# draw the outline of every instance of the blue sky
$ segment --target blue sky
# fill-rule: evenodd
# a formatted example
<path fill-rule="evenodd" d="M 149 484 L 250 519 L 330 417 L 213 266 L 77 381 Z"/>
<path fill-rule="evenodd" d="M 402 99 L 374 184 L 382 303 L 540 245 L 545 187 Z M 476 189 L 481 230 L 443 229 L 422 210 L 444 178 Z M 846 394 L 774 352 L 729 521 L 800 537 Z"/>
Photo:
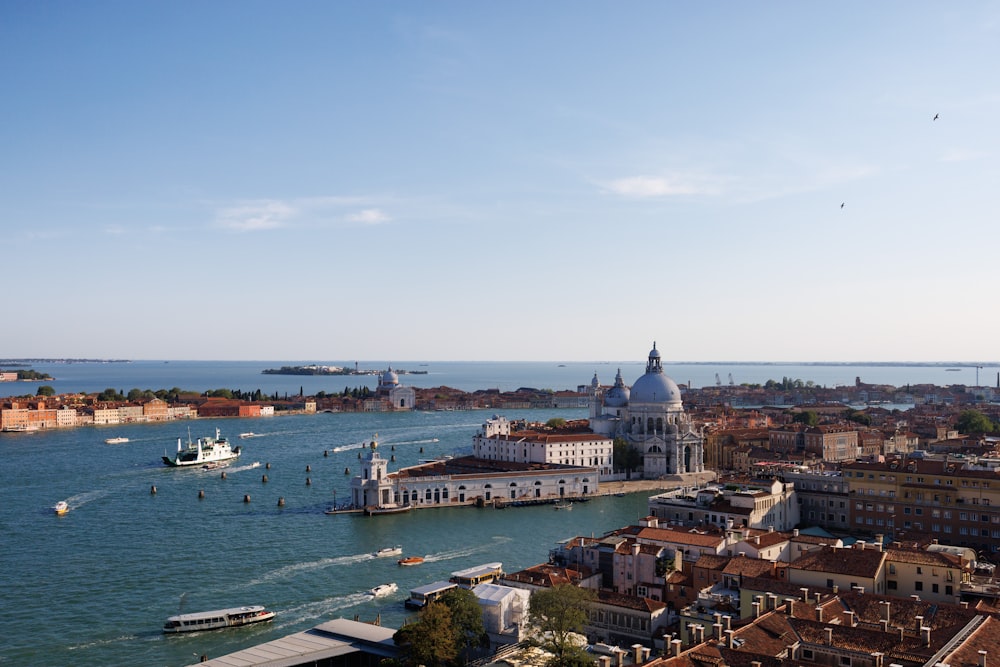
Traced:
<path fill-rule="evenodd" d="M 335 2 L 7 2 L 0 3 L 0 274 L 5 280 L 0 356 L 184 359 L 614 360 L 644 358 L 654 339 L 667 360 L 996 360 L 1000 93 L 1000 5 L 990 2 Z"/>

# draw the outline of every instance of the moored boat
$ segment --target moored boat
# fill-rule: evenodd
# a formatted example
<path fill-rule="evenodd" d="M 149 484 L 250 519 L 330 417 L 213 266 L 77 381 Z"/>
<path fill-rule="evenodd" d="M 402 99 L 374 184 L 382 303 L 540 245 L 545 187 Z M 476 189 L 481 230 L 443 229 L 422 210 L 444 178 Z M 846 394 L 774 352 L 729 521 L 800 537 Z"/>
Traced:
<path fill-rule="evenodd" d="M 236 459 L 241 455 L 241 447 L 232 447 L 227 439 L 221 436 L 221 430 L 217 428 L 215 437 L 201 437 L 192 443 L 190 437 L 186 448 L 182 447 L 181 439 L 178 437 L 177 452 L 173 459 L 165 455 L 161 459 L 167 465 L 177 467 L 202 465 Z"/>
<path fill-rule="evenodd" d="M 398 591 L 398 587 L 396 583 L 392 582 L 392 583 L 381 584 L 369 590 L 366 594 L 374 598 L 390 595 Z"/>
<path fill-rule="evenodd" d="M 572 510 L 573 503 L 569 501 L 559 501 L 554 504 L 554 510 Z"/>
<path fill-rule="evenodd" d="M 403 566 L 412 566 L 422 564 L 424 561 L 424 557 L 416 556 L 411 556 L 400 559 L 397 561 L 398 565 Z"/>
<path fill-rule="evenodd" d="M 182 614 L 169 617 L 163 627 L 163 633 L 177 633 L 219 629 L 231 627 L 237 627 L 270 621 L 275 617 L 276 612 L 270 611 L 259 605 L 239 607 L 201 612 Z"/>
<path fill-rule="evenodd" d="M 68 513 L 69 509 L 68 502 L 61 500 L 56 503 L 53 507 L 53 511 L 57 516 L 61 516 Z"/>
<path fill-rule="evenodd" d="M 105 440 L 106 444 L 121 444 L 129 442 L 129 438 L 125 437 L 112 437 L 114 438 L 109 438 Z"/>
<path fill-rule="evenodd" d="M 378 557 L 382 557 L 397 556 L 402 554 L 402 547 L 397 545 L 392 547 L 385 547 L 380 549 L 373 554 L 373 556 Z"/>

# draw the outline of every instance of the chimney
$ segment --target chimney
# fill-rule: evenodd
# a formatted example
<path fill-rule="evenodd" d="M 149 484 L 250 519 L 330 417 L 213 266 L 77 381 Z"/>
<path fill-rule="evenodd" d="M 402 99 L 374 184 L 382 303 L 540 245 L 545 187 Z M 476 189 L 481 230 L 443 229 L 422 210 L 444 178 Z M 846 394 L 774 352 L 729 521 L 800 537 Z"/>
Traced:
<path fill-rule="evenodd" d="M 986 667 L 987 650 L 978 650 L 978 667 Z"/>
<path fill-rule="evenodd" d="M 700 644 L 704 642 L 704 626 L 699 624 L 689 626 L 693 631 L 693 644 Z"/>
<path fill-rule="evenodd" d="M 634 664 L 638 665 L 642 664 L 642 652 L 643 644 L 633 644 L 631 648 L 633 649 L 633 658 Z"/>
<path fill-rule="evenodd" d="M 899 632 L 899 642 L 901 643 L 904 641 L 905 637 L 905 630 L 903 626 L 899 626 L 898 628 Z"/>
<path fill-rule="evenodd" d="M 815 599 L 815 605 L 819 605 L 821 601 L 821 594 L 820 592 L 816 592 L 814 593 Z"/>
<path fill-rule="evenodd" d="M 880 621 L 881 629 L 884 632 L 888 632 L 889 621 L 888 621 L 884 619 Z"/>
<path fill-rule="evenodd" d="M 916 615 L 918 616 L 915 616 L 915 623 L 917 628 L 920 629 L 923 625 L 924 616 L 920 615 Z"/>
<path fill-rule="evenodd" d="M 611 656 L 599 656 L 598 661 L 599 667 L 611 667 Z"/>
<path fill-rule="evenodd" d="M 767 602 L 766 609 L 773 610 L 777 608 L 777 595 L 773 593 L 767 593 Z"/>
<path fill-rule="evenodd" d="M 761 603 L 758 601 L 754 601 L 752 604 L 754 618 L 759 618 L 761 611 Z"/>
<path fill-rule="evenodd" d="M 857 625 L 854 611 L 846 611 L 845 614 L 847 618 L 847 623 L 849 627 L 856 627 Z"/>
<path fill-rule="evenodd" d="M 833 646 L 833 628 L 828 627 L 825 628 L 826 640 L 827 645 Z"/>
<path fill-rule="evenodd" d="M 681 653 L 681 646 L 682 642 L 678 639 L 675 639 L 670 642 L 673 648 L 672 653 L 674 657 L 679 657 Z"/>
<path fill-rule="evenodd" d="M 923 643 L 924 647 L 929 647 L 931 643 L 931 628 L 927 626 L 921 626 L 920 631 L 922 635 Z"/>
<path fill-rule="evenodd" d="M 751 667 L 762 667 L 762 662 L 760 661 L 751 661 Z"/>
<path fill-rule="evenodd" d="M 864 550 L 866 542 L 862 540 L 858 540 L 855 544 L 855 548 L 856 548 L 860 550 Z"/>
<path fill-rule="evenodd" d="M 835 595 L 839 594 L 839 586 L 838 584 L 834 584 L 832 588 L 832 590 Z"/>
<path fill-rule="evenodd" d="M 730 629 L 725 630 L 726 636 L 726 647 L 731 649 L 734 648 L 734 644 L 733 639 L 734 631 Z"/>
<path fill-rule="evenodd" d="M 803 587 L 799 589 L 802 593 L 802 601 L 804 602 L 808 602 L 809 600 L 808 589 L 807 587 Z"/>
<path fill-rule="evenodd" d="M 731 616 L 727 615 L 724 618 L 724 625 L 727 632 L 731 630 L 731 620 L 732 620 Z"/>
<path fill-rule="evenodd" d="M 960 605 L 963 609 L 967 609 L 968 607 L 968 602 L 966 601 L 960 601 Z"/>
<path fill-rule="evenodd" d="M 815 614 L 817 623 L 818 622 L 823 622 L 823 610 L 821 606 L 817 606 L 815 609 Z"/>
<path fill-rule="evenodd" d="M 865 590 L 863 586 L 854 586 L 853 589 L 854 593 L 862 594 L 866 591 Z"/>
<path fill-rule="evenodd" d="M 883 605 L 883 618 L 887 623 L 891 621 L 890 613 L 891 607 L 891 602 L 886 600 L 880 602 L 880 604 Z"/>
<path fill-rule="evenodd" d="M 793 537 L 798 537 L 799 535 L 799 530 L 800 529 L 796 528 L 792 530 Z"/>
<path fill-rule="evenodd" d="M 785 598 L 785 610 L 787 615 L 792 615 L 794 610 L 793 611 L 794 598 Z"/>
<path fill-rule="evenodd" d="M 872 655 L 874 659 L 874 667 L 883 667 L 883 661 L 884 653 L 880 652 L 874 652 Z"/>
<path fill-rule="evenodd" d="M 616 663 L 617 667 L 624 667 L 624 660 L 625 652 L 620 650 L 616 650 L 615 653 Z"/>
<path fill-rule="evenodd" d="M 716 639 L 721 641 L 723 638 L 723 627 L 721 623 L 717 623 L 713 624 L 713 631 L 714 629 L 713 637 Z"/>

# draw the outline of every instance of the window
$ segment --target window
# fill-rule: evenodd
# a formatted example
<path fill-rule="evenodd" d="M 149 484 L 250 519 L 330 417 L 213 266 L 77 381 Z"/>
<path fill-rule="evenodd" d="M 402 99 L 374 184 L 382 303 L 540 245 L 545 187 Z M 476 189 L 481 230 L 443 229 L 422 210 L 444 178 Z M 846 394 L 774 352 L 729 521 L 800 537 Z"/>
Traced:
<path fill-rule="evenodd" d="M 923 582 L 921 581 L 915 581 L 914 584 L 914 589 L 918 591 L 922 591 L 923 589 Z"/>

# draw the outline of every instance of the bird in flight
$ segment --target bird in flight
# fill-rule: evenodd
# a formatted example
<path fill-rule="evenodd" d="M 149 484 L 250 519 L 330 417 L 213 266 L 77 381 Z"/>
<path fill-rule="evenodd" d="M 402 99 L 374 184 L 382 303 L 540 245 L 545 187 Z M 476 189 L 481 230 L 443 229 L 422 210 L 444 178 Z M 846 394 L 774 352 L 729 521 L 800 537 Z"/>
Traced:
<path fill-rule="evenodd" d="M 845 205 L 846 204 L 842 202 L 840 206 L 841 209 L 843 209 Z"/>
<path fill-rule="evenodd" d="M 932 120 L 936 121 L 939 117 L 939 114 L 935 114 L 935 115 Z"/>

